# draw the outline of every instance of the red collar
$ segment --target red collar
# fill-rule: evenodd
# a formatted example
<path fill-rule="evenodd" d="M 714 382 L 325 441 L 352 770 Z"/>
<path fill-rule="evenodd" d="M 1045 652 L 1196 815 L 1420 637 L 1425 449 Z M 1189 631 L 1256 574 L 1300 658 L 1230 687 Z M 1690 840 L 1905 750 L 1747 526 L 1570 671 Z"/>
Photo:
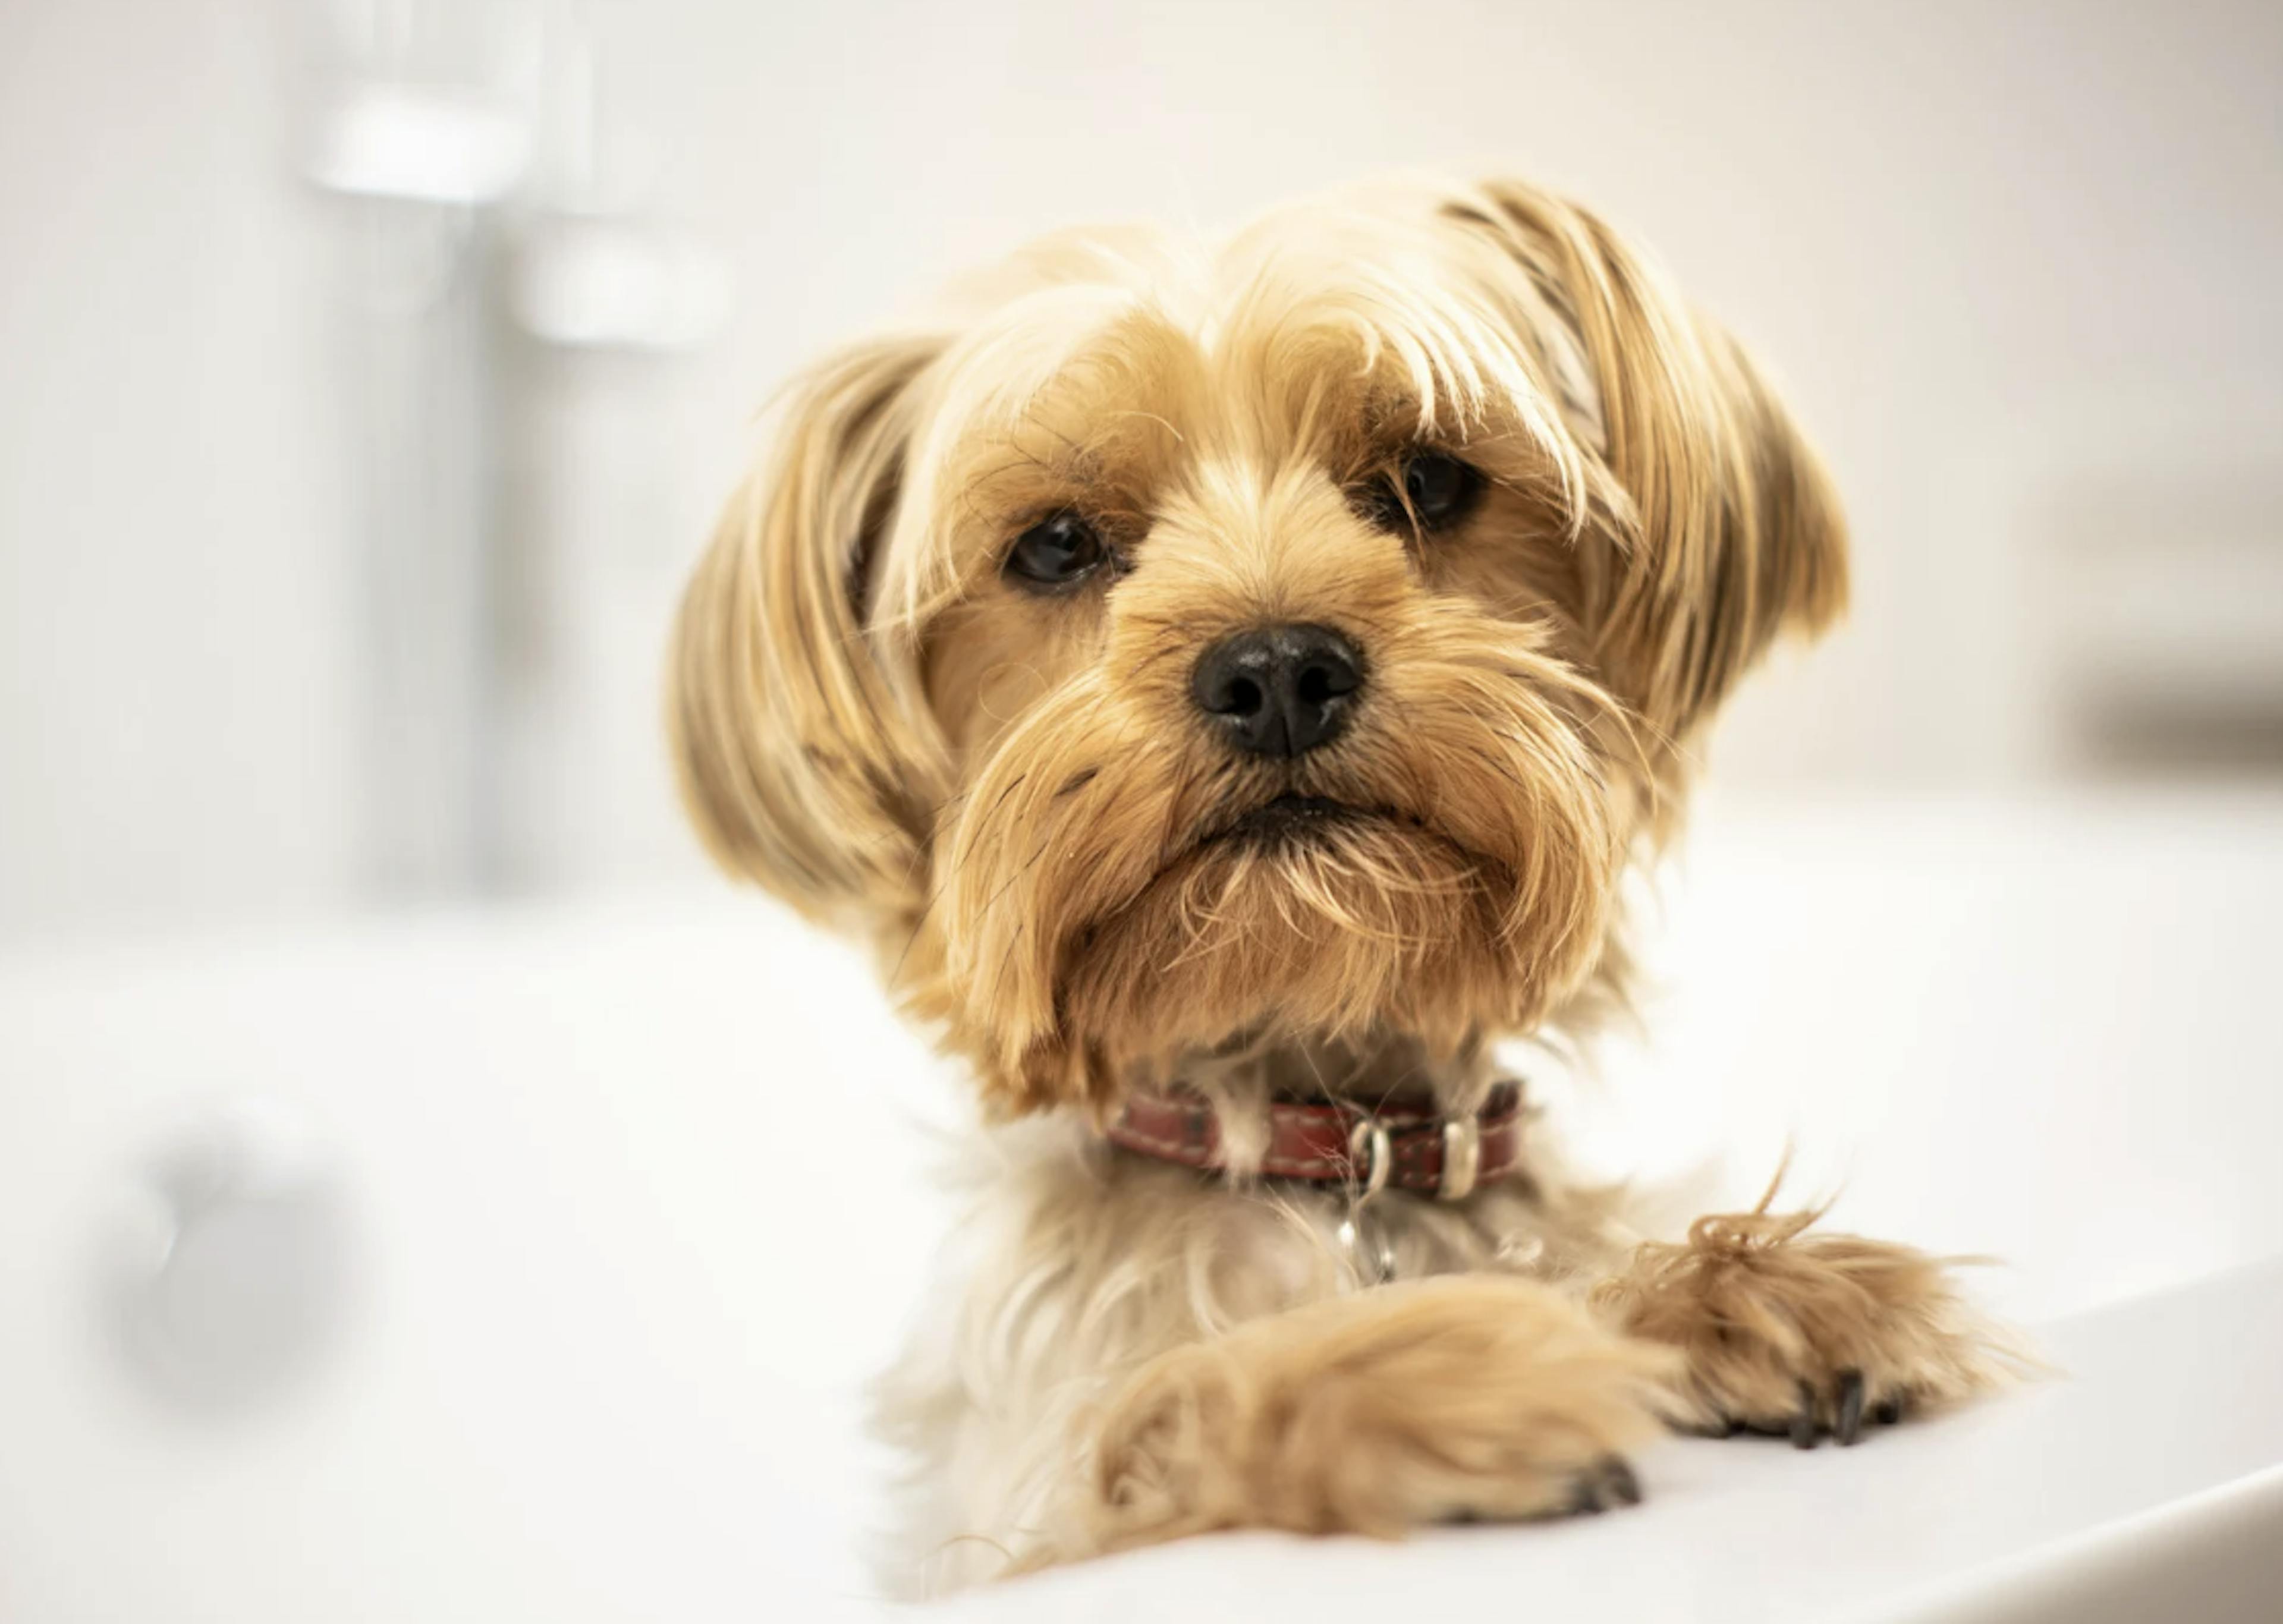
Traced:
<path fill-rule="evenodd" d="M 1259 1169 L 1263 1177 L 1353 1185 L 1367 1194 L 1390 1185 L 1455 1201 L 1511 1169 L 1520 1159 L 1524 1112 L 1520 1084 L 1503 1081 L 1493 1087 L 1477 1112 L 1469 1118 L 1443 1115 L 1430 1099 L 1392 1097 L 1372 1107 L 1349 1100 L 1276 1100 L 1270 1105 L 1270 1137 Z M 1223 1168 L 1221 1127 L 1212 1103 L 1190 1094 L 1142 1093 L 1130 1099 L 1106 1132 L 1110 1141 L 1129 1151 L 1201 1169 Z"/>

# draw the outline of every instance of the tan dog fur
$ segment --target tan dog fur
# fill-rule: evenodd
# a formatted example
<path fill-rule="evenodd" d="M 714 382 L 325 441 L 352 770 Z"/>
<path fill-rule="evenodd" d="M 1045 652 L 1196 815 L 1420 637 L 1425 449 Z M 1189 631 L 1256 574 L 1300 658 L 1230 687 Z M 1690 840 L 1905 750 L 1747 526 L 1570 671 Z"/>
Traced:
<path fill-rule="evenodd" d="M 1664 1426 L 1839 1424 L 1838 1383 L 1861 1371 L 1874 1405 L 1955 1399 L 1992 1381 L 2003 1360 L 1936 1261 L 1764 1214 L 1704 1222 L 1681 1247 L 1640 1247 L 1612 1199 L 1572 1186 L 1547 1157 L 1455 1204 L 1387 1195 L 1374 1206 L 1399 1278 L 1367 1288 L 1336 1234 L 1344 1201 L 1254 1179 L 1271 1096 L 1426 1087 L 1464 1112 L 1492 1085 L 1495 1039 L 1585 1034 L 1627 994 L 1617 881 L 1676 828 L 1703 727 L 1776 636 L 1823 630 L 1845 600 L 1844 526 L 1826 473 L 1749 359 L 1593 214 L 1531 186 L 1387 183 L 1276 213 L 1217 245 L 1144 230 L 1078 233 L 1036 245 L 918 326 L 843 350 L 789 392 L 775 445 L 732 504 L 685 600 L 674 670 L 673 728 L 689 809 L 715 858 L 821 921 L 867 935 L 902 1004 L 970 1066 L 992 1126 L 967 1169 L 976 1205 L 940 1309 L 885 1389 L 884 1420 L 915 1463 L 902 1573 L 916 1589 L 1226 1526 L 1391 1533 L 1436 1518 L 1534 1516 L 1630 1497 L 1617 1458 Z M 1367 655 L 1370 688 L 1336 743 L 1287 761 L 1240 758 L 1198 723 L 1188 687 L 1198 654 L 1228 632 L 1289 621 L 1334 626 Z M 1217 1179 L 1107 1150 L 1094 1131 L 1129 1089 L 1182 1085 L 1220 1105 L 1233 1166 Z M 1004 570 L 1011 540 L 1056 513 L 1082 515 L 1110 561 L 1071 591 L 1027 591 Z M 1422 447 L 1463 459 L 1486 480 L 1474 509 L 1442 532 L 1373 503 Z M 1287 792 L 1338 800 L 1359 815 L 1275 845 L 1221 837 L 1241 814 Z"/>

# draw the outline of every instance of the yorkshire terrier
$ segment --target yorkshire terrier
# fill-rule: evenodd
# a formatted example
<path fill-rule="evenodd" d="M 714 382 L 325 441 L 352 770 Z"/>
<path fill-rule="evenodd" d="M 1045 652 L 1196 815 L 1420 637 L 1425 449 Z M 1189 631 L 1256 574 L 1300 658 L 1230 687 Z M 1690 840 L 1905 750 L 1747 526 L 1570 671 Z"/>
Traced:
<path fill-rule="evenodd" d="M 1706 724 L 1774 639 L 1832 624 L 1848 592 L 1844 523 L 1827 473 L 1751 358 L 1595 214 L 1530 184 L 1384 183 L 1274 213 L 1220 243 L 1133 229 L 1048 237 L 948 300 L 936 318 L 840 350 L 787 392 L 775 444 L 731 503 L 683 602 L 671 678 L 674 749 L 690 815 L 721 864 L 876 945 L 890 990 L 970 1070 L 986 1123 L 965 1168 L 975 1200 L 941 1302 L 883 1389 L 886 1430 L 911 1456 L 904 1588 L 923 1590 L 1224 1527 L 1392 1535 L 1419 1524 L 1593 1511 L 1640 1497 L 1629 1454 L 1666 1428 L 1838 1440 L 1991 1385 L 2006 1344 L 1964 1302 L 1947 1262 L 1768 1210 L 1703 1218 L 1676 1244 L 1637 1234 L 1619 1194 L 1565 1179 L 1497 1060 L 1500 1039 L 1580 1037 L 1627 999 L 1618 882 L 1674 833 Z"/>

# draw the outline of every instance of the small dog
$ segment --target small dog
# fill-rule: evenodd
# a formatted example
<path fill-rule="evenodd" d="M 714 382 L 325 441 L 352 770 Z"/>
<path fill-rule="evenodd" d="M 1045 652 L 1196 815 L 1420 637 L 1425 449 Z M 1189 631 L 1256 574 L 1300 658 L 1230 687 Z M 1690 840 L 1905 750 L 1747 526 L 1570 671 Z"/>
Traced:
<path fill-rule="evenodd" d="M 1618 881 L 1675 829 L 1701 730 L 1774 638 L 1825 629 L 1846 598 L 1844 523 L 1824 470 L 1750 359 L 1595 214 L 1531 185 L 1384 183 L 1273 214 L 1218 245 L 1134 229 L 1051 237 L 953 299 L 939 319 L 842 350 L 797 383 L 775 449 L 736 497 L 689 590 L 678 626 L 671 715 L 687 807 L 714 858 L 813 916 L 875 941 L 892 991 L 970 1067 L 991 1125 L 965 1166 L 977 1196 L 947 1302 L 884 1386 L 884 1421 L 913 1458 L 904 1588 L 923 1590 L 1220 1527 L 1393 1533 L 1438 1519 L 1538 1518 L 1638 1500 L 1628 1453 L 1666 1427 L 1857 1440 L 1865 1424 L 1983 1389 L 2004 1373 L 2004 1343 L 1963 1304 L 1944 1262 L 1767 1211 L 1701 1219 L 1679 1245 L 1641 1241 L 1614 1194 L 1564 1180 L 1492 1055 L 1496 1038 L 1586 1034 L 1626 998 Z"/>

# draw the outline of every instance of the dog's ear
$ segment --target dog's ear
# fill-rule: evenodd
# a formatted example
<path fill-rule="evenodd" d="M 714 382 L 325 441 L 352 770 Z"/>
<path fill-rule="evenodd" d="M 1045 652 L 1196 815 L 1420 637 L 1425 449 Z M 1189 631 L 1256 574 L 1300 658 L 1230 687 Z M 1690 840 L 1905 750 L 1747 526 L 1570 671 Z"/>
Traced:
<path fill-rule="evenodd" d="M 1592 213 L 1525 185 L 1494 182 L 1451 210 L 1467 226 L 1495 232 L 1561 323 L 1590 378 L 1563 392 L 1571 419 L 1580 421 L 1586 509 L 1580 566 L 1603 677 L 1670 737 L 1679 738 L 1703 720 L 1780 633 L 1819 632 L 1843 611 L 1847 595 L 1846 532 L 1843 514 L 1825 469 L 1751 360 L 1725 330 L 1683 302 L 1656 271 Z"/>
<path fill-rule="evenodd" d="M 670 677 L 670 730 L 684 804 L 711 854 L 729 871 L 759 881 L 811 916 L 838 923 L 908 914 L 923 884 L 939 742 L 924 711 L 884 659 L 865 614 L 874 555 L 892 520 L 915 416 L 913 383 L 940 348 L 938 340 L 916 337 L 874 341 L 843 351 L 796 381 L 784 398 L 775 447 L 733 497 L 686 593 L 676 628 Z"/>

